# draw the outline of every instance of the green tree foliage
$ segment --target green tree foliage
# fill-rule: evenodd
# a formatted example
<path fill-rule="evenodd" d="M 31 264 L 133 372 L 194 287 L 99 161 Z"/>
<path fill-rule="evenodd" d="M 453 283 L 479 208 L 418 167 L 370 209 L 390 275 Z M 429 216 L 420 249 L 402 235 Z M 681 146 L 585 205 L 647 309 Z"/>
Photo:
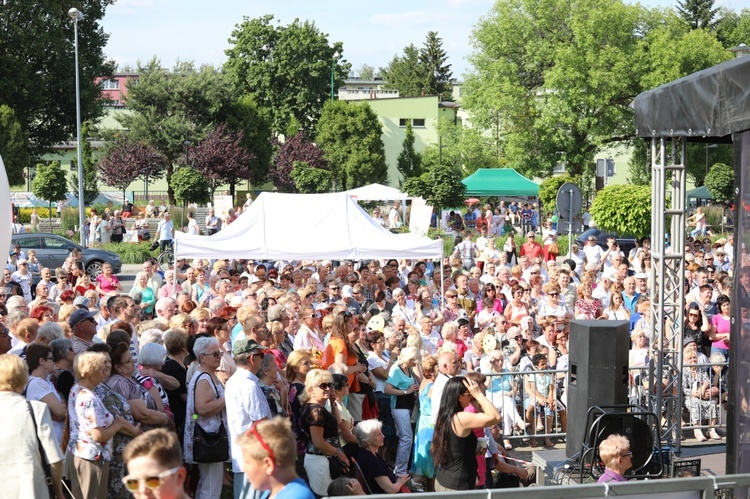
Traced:
<path fill-rule="evenodd" d="M 66 173 L 62 170 L 58 161 L 54 161 L 49 164 L 36 164 L 36 175 L 32 183 L 32 191 L 34 195 L 41 199 L 47 200 L 49 204 L 49 210 L 51 211 L 53 202 L 59 201 L 64 199 L 67 191 Z M 50 224 L 50 232 L 52 230 Z"/>
<path fill-rule="evenodd" d="M 452 165 L 436 163 L 429 165 L 421 176 L 409 178 L 403 183 L 403 188 L 409 195 L 421 197 L 436 210 L 463 205 L 465 194 L 465 186 L 461 181 L 463 177 L 459 168 Z"/>
<path fill-rule="evenodd" d="M 307 164 L 308 163 L 296 161 L 290 174 L 296 185 L 298 192 L 303 193 L 324 193 L 330 190 L 332 182 L 331 172 L 325 169 L 312 167 Z"/>
<path fill-rule="evenodd" d="M 138 70 L 140 77 L 137 84 L 128 84 L 128 95 L 127 104 L 132 113 L 119 115 L 118 120 L 128 132 L 130 138 L 148 145 L 157 150 L 164 157 L 170 204 L 175 202 L 171 182 L 174 166 L 184 154 L 184 140 L 188 132 L 192 140 L 200 140 L 212 129 L 226 108 L 234 99 L 229 79 L 215 68 L 206 65 L 196 68 L 192 62 L 178 62 L 171 72 L 163 69 L 159 60 L 153 57 L 146 65 L 139 65 Z"/>
<path fill-rule="evenodd" d="M 742 43 L 747 43 L 750 38 L 750 8 L 743 9 L 739 13 L 725 8 L 720 8 L 719 19 L 716 26 L 716 36 L 725 48 L 732 48 L 737 46 Z"/>
<path fill-rule="evenodd" d="M 52 145 L 69 140 L 75 134 L 76 122 L 75 89 L 74 25 L 67 12 L 70 7 L 77 6 L 85 16 L 78 24 L 81 116 L 84 121 L 101 116 L 103 105 L 100 88 L 95 79 L 111 75 L 114 67 L 112 63 L 106 62 L 103 50 L 109 37 L 104 31 L 100 23 L 107 7 L 113 4 L 115 0 L 88 0 L 84 2 L 63 3 L 51 0 L 16 0 L 11 2 L 3 2 L 0 11 L 0 54 L 2 61 L 0 65 L 0 105 L 7 105 L 13 109 L 23 131 L 29 138 L 28 144 L 30 157 L 37 157 L 51 150 Z"/>
<path fill-rule="evenodd" d="M 183 203 L 196 203 L 200 204 L 209 203 L 211 199 L 208 184 L 203 176 L 191 167 L 180 167 L 174 174 L 172 178 L 175 199 Z"/>
<path fill-rule="evenodd" d="M 328 162 L 337 188 L 344 190 L 370 184 L 375 182 L 384 184 L 388 183 L 388 169 L 385 159 L 384 145 L 382 139 L 382 126 L 375 113 L 366 102 L 335 101 L 326 103 L 318 123 L 316 141 L 323 151 Z"/>
<path fill-rule="evenodd" d="M 93 158 L 91 143 L 91 123 L 87 122 L 82 125 L 81 134 L 81 152 L 83 168 L 84 188 L 84 198 L 86 206 L 91 204 L 99 194 L 98 177 L 97 166 Z M 77 170 L 71 174 L 69 185 L 71 192 L 78 192 L 78 175 Z"/>
<path fill-rule="evenodd" d="M 341 42 L 330 43 L 327 34 L 321 32 L 313 22 L 296 19 L 290 24 L 285 26 L 275 23 L 272 14 L 252 19 L 245 17 L 242 23 L 235 26 L 229 41 L 231 48 L 226 51 L 228 58 L 225 67 L 243 93 L 251 94 L 261 107 L 269 110 L 274 131 L 283 133 L 292 118 L 296 119 L 307 133 L 313 129 L 321 113 L 323 104 L 330 100 L 331 86 L 331 69 L 334 64 L 335 81 L 334 87 L 338 87 L 341 81 L 349 72 L 351 65 L 342 58 L 343 46 Z M 340 54 L 334 63 L 334 54 Z"/>
<path fill-rule="evenodd" d="M 374 74 L 375 68 L 366 64 L 362 64 L 358 71 L 358 75 L 362 80 L 369 81 L 374 79 L 375 73 Z"/>
<path fill-rule="evenodd" d="M 548 177 L 539 185 L 539 199 L 541 206 L 544 211 L 553 211 L 556 206 L 556 198 L 560 187 L 566 182 L 570 182 L 578 185 L 577 179 L 567 174 L 563 174 L 563 175 Z"/>
<path fill-rule="evenodd" d="M 729 56 L 711 34 L 703 30 L 689 31 L 683 22 L 670 10 L 649 10 L 641 6 L 605 0 L 584 0 L 575 4 L 559 0 L 498 0 L 488 15 L 480 20 L 473 34 L 474 52 L 470 58 L 475 71 L 467 76 L 463 104 L 472 115 L 472 123 L 479 128 L 503 137 L 504 154 L 510 166 L 527 175 L 546 177 L 558 162 L 563 161 L 572 175 L 592 174 L 596 153 L 609 143 L 634 140 L 633 115 L 628 103 L 641 92 L 725 60 Z"/>
<path fill-rule="evenodd" d="M 380 68 L 380 74 L 385 83 L 383 88 L 390 89 L 399 90 L 400 97 L 413 97 L 425 95 L 424 88 L 426 77 L 424 70 L 419 61 L 419 50 L 413 43 L 403 49 L 403 56 L 395 55 L 387 67 Z"/>
<path fill-rule="evenodd" d="M 446 63 L 448 58 L 447 54 L 443 47 L 442 39 L 438 37 L 438 33 L 433 31 L 429 31 L 422 49 L 420 50 L 419 59 L 420 64 L 423 66 L 426 79 L 424 88 L 427 95 L 438 95 L 441 100 L 452 100 L 452 94 L 450 80 L 452 76 L 451 65 Z"/>
<path fill-rule="evenodd" d="M 426 95 L 438 95 L 441 100 L 452 100 L 450 81 L 452 76 L 451 65 L 447 63 L 448 56 L 443 47 L 443 43 L 437 32 L 429 31 L 422 48 L 418 49 L 414 44 L 404 47 L 402 56 L 395 55 L 386 68 L 380 68 L 380 74 L 386 83 L 383 88 L 399 90 L 400 97 L 412 97 Z"/>
<path fill-rule="evenodd" d="M 611 185 L 598 192 L 590 209 L 590 213 L 598 228 L 604 231 L 624 235 L 632 235 L 638 238 L 648 236 L 651 230 L 651 186 L 623 185 Z"/>
<path fill-rule="evenodd" d="M 9 183 L 11 186 L 24 184 L 24 170 L 29 163 L 29 158 L 28 154 L 29 146 L 29 142 L 28 137 L 21 124 L 17 119 L 12 108 L 6 105 L 0 105 L 0 153 L 2 157 Z"/>
<path fill-rule="evenodd" d="M 482 168 L 495 168 L 504 166 L 504 158 L 499 156 L 493 140 L 475 128 L 458 125 L 453 121 L 448 119 L 440 119 L 438 126 L 439 139 L 438 144 L 432 144 L 425 148 L 421 153 L 423 165 L 441 163 L 457 166 L 465 177 Z"/>
<path fill-rule="evenodd" d="M 413 177 L 417 177 L 421 175 L 421 155 L 415 149 L 415 137 L 411 123 L 409 122 L 406 127 L 404 140 L 402 147 L 397 159 L 397 167 L 403 178 L 400 182 L 402 184 L 404 180 Z"/>
<path fill-rule="evenodd" d="M 721 202 L 734 200 L 734 194 L 735 180 L 734 169 L 729 165 L 722 163 L 718 163 L 713 165 L 705 179 L 705 184 L 708 191 L 716 202 Z"/>
<path fill-rule="evenodd" d="M 229 104 L 224 117 L 224 121 L 230 131 L 242 132 L 242 138 L 241 143 L 252 156 L 249 165 L 249 181 L 255 185 L 261 185 L 267 180 L 273 153 L 273 147 L 271 141 L 272 134 L 268 110 L 261 109 L 253 97 L 249 95 L 245 95 Z"/>
<path fill-rule="evenodd" d="M 713 29 L 716 23 L 716 19 L 719 9 L 715 7 L 715 0 L 677 0 L 677 4 L 676 9 L 680 16 L 691 29 Z"/>

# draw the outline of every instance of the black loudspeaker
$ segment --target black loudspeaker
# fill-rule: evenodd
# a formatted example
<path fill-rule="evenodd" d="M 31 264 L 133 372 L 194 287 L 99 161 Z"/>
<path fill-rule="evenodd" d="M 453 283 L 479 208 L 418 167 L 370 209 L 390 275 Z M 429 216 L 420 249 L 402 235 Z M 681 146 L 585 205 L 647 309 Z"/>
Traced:
<path fill-rule="evenodd" d="M 629 323 L 625 321 L 575 321 L 570 322 L 569 359 L 570 379 L 568 387 L 567 406 L 568 418 L 566 456 L 572 457 L 580 452 L 585 438 L 588 408 L 595 406 L 610 406 L 628 404 L 628 365 L 630 341 L 629 332 Z"/>

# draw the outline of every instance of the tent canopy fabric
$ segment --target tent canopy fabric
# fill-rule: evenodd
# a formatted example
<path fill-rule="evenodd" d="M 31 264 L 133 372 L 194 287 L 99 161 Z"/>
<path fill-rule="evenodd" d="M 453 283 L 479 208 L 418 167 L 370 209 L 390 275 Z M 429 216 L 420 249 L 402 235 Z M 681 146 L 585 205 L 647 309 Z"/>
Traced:
<path fill-rule="evenodd" d="M 638 95 L 630 105 L 635 112 L 637 137 L 661 137 L 682 136 L 698 141 L 707 137 L 720 137 L 727 141 L 731 141 L 731 134 L 750 129 L 750 57 L 739 57 L 692 74 Z M 710 142 L 718 142 L 714 138 Z"/>
<path fill-rule="evenodd" d="M 705 185 L 692 190 L 691 190 L 686 193 L 688 199 L 713 199 L 713 197 L 710 193 Z"/>
<path fill-rule="evenodd" d="M 491 169 L 480 169 L 468 177 L 461 181 L 466 187 L 466 196 L 538 196 L 539 188 L 538 184 L 528 179 L 514 170 L 509 168 L 495 168 Z"/>
<path fill-rule="evenodd" d="M 288 260 L 310 259 L 355 260 L 382 258 L 436 259 L 443 257 L 443 240 L 435 240 L 410 234 L 394 234 L 384 229 L 370 216 L 346 193 L 314 194 L 288 194 L 263 192 L 236 220 L 219 232 L 210 236 L 199 236 L 176 232 L 174 250 L 176 258 L 222 258 Z"/>
<path fill-rule="evenodd" d="M 368 185 L 346 191 L 345 191 L 349 196 L 354 197 L 359 201 L 395 200 L 407 200 L 412 198 L 407 194 L 402 192 L 395 188 L 376 183 Z"/>

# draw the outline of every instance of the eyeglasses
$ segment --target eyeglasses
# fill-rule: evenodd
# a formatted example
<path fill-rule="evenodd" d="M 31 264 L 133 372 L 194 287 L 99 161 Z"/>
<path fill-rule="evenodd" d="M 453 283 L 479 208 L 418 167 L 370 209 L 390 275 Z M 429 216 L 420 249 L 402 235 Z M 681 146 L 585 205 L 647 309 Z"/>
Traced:
<path fill-rule="evenodd" d="M 533 275 L 539 275 L 540 273 L 540 271 L 534 271 L 529 274 Z"/>
<path fill-rule="evenodd" d="M 270 447 L 261 436 L 257 430 L 257 426 L 260 421 L 256 421 L 247 432 L 248 436 L 252 435 L 256 438 L 261 446 L 269 455 L 269 457 L 275 465 L 275 455 Z"/>
<path fill-rule="evenodd" d="M 52 357 L 47 357 L 46 360 L 48 361 L 52 361 L 55 359 Z"/>
<path fill-rule="evenodd" d="M 336 286 L 334 287 L 330 287 L 328 288 L 335 291 L 340 290 L 340 287 Z"/>
<path fill-rule="evenodd" d="M 632 457 L 632 452 L 628 452 L 621 455 L 622 458 L 628 457 Z"/>
<path fill-rule="evenodd" d="M 217 352 L 202 354 L 203 355 L 209 355 L 214 357 L 218 359 L 222 357 L 222 352 L 218 351 Z"/>
<path fill-rule="evenodd" d="M 18 265 L 22 266 L 26 266 L 29 264 L 25 263 L 22 263 Z"/>
<path fill-rule="evenodd" d="M 328 390 L 332 388 L 332 383 L 329 382 L 325 382 L 318 385 L 318 387 L 322 390 Z"/>
<path fill-rule="evenodd" d="M 548 293 L 548 296 L 558 296 L 561 294 L 559 293 Z"/>
<path fill-rule="evenodd" d="M 157 475 L 143 478 L 133 478 L 129 476 L 124 477 L 122 481 L 128 491 L 135 492 L 139 490 L 141 483 L 145 483 L 146 487 L 151 490 L 157 490 L 161 488 L 166 478 L 167 478 L 177 473 L 182 467 L 180 466 L 163 472 Z"/>
<path fill-rule="evenodd" d="M 691 317 L 699 317 L 699 314 L 695 313 L 689 313 L 688 316 Z"/>

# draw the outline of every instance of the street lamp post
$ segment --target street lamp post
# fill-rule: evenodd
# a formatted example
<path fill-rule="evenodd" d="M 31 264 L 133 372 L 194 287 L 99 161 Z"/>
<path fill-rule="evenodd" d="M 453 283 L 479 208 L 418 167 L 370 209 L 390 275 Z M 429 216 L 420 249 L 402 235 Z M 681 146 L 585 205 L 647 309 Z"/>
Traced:
<path fill-rule="evenodd" d="M 331 101 L 334 101 L 334 97 L 335 77 L 335 66 L 336 62 L 340 55 L 338 51 L 336 51 L 335 53 L 334 51 L 331 67 Z"/>
<path fill-rule="evenodd" d="M 77 161 L 78 185 L 79 223 L 80 244 L 86 247 L 85 222 L 84 189 L 84 182 L 82 158 L 81 137 L 81 121 L 80 98 L 79 64 L 78 55 L 78 38 L 77 25 L 79 20 L 83 19 L 83 15 L 77 8 L 72 8 L 68 11 L 68 15 L 74 20 L 74 39 L 75 61 L 76 111 L 77 143 Z"/>

